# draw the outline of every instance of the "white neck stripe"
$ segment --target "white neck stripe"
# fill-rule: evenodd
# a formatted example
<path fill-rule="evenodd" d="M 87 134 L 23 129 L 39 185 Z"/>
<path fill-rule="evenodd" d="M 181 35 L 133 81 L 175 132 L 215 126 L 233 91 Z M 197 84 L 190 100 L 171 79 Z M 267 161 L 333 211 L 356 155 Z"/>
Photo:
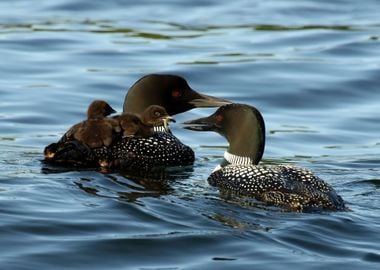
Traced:
<path fill-rule="evenodd" d="M 153 128 L 154 132 L 168 132 L 168 128 L 166 128 L 162 125 L 160 126 L 154 126 Z"/>
<path fill-rule="evenodd" d="M 224 154 L 224 156 L 225 160 L 234 165 L 252 165 L 253 163 L 252 159 L 249 157 L 245 157 L 239 156 L 232 154 L 231 154 L 226 151 Z"/>

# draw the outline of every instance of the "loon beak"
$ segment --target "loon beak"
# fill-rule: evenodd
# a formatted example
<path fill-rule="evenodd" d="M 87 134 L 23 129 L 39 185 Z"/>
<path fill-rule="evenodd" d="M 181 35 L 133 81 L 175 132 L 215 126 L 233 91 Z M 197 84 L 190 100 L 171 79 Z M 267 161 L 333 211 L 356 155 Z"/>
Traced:
<path fill-rule="evenodd" d="M 162 119 L 164 126 L 165 130 L 169 129 L 168 128 L 169 122 L 176 122 L 176 120 L 172 117 L 168 115 L 168 116 L 163 117 Z"/>
<path fill-rule="evenodd" d="M 106 110 L 105 115 L 110 115 L 117 112 L 117 111 L 113 109 L 110 105 L 107 104 L 106 108 L 104 109 Z"/>
<path fill-rule="evenodd" d="M 198 131 L 216 131 L 220 128 L 213 120 L 213 118 L 209 117 L 200 118 L 192 120 L 187 121 L 182 124 L 188 125 L 190 126 L 185 126 L 184 128 L 189 130 Z"/>
<path fill-rule="evenodd" d="M 197 93 L 197 97 L 188 102 L 196 107 L 217 107 L 228 104 L 231 104 L 232 102 L 227 100 L 211 96 L 203 94 Z"/>

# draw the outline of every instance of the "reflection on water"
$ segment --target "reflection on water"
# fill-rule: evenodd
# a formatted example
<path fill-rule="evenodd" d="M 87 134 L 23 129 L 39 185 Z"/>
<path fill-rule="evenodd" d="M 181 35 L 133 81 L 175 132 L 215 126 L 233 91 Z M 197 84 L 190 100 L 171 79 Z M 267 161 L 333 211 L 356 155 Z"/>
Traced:
<path fill-rule="evenodd" d="M 380 259 L 378 246 L 380 226 L 378 219 L 380 213 L 378 108 L 379 104 L 379 1 L 369 0 L 365 5 L 359 1 L 251 1 L 239 0 L 231 2 L 209 1 L 141 1 L 137 3 L 122 1 L 95 2 L 66 0 L 52 1 L 42 0 L 36 6 L 25 0 L 15 1 L 0 1 L 0 77 L 2 81 L 0 88 L 0 239 L 0 269 L 118 269 L 122 268 L 161 269 L 281 269 L 285 268 L 300 269 L 377 269 Z M 52 167 L 41 163 L 43 147 L 57 140 L 73 124 L 83 119 L 88 104 L 95 99 L 105 99 L 120 112 L 126 89 L 144 74 L 157 72 L 175 73 L 186 77 L 192 86 L 202 92 L 258 107 L 263 113 L 267 129 L 267 142 L 263 165 L 291 164 L 310 169 L 333 186 L 346 201 L 352 212 L 304 214 L 285 212 L 248 199 L 244 201 L 221 195 L 207 184 L 206 178 L 220 161 L 227 146 L 223 137 L 210 133 L 191 133 L 173 124 L 173 133 L 196 152 L 196 161 L 194 167 L 152 172 L 148 174 Z M 178 123 L 210 114 L 215 109 L 199 109 L 175 116 Z"/>

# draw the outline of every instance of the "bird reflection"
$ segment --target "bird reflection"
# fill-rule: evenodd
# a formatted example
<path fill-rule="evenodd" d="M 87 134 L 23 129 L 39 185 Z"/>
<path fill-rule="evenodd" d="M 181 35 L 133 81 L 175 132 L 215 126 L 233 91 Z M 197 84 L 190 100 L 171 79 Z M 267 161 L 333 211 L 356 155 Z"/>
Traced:
<path fill-rule="evenodd" d="M 192 167 L 181 167 L 179 168 L 165 168 L 148 171 L 129 171 L 125 170 L 114 173 L 109 173 L 101 172 L 102 177 L 90 178 L 80 178 L 80 180 L 74 182 L 77 187 L 89 194 L 104 197 L 117 198 L 122 201 L 130 202 L 134 202 L 143 197 L 152 197 L 156 198 L 161 196 L 170 194 L 174 191 L 173 184 L 177 181 L 187 180 L 192 174 L 193 170 Z"/>

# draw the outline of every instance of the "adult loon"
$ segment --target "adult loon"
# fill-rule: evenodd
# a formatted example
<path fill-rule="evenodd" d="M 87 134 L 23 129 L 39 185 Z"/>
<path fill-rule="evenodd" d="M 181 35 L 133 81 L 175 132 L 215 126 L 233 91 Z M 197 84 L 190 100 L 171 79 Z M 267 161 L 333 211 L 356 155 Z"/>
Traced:
<path fill-rule="evenodd" d="M 308 170 L 287 165 L 267 166 L 258 165 L 263 155 L 265 143 L 265 127 L 264 120 L 260 112 L 254 107 L 243 104 L 229 104 L 221 107 L 210 116 L 188 121 L 184 123 L 189 125 L 184 128 L 196 131 L 215 131 L 225 137 L 229 143 L 228 149 L 224 154 L 224 158 L 221 164 L 217 166 L 208 179 L 209 184 L 218 188 L 222 193 L 235 194 L 255 198 L 268 204 L 282 207 L 294 211 L 335 210 L 345 210 L 345 204 L 343 200 L 334 190 L 331 186 Z"/>
<path fill-rule="evenodd" d="M 184 144 L 172 134 L 165 124 L 154 126 L 155 133 L 148 137 L 116 138 L 110 146 L 91 149 L 76 140 L 71 140 L 63 144 L 59 142 L 46 147 L 54 150 L 55 154 L 54 158 L 44 159 L 52 163 L 68 164 L 78 166 L 94 166 L 97 162 L 94 161 L 94 156 L 107 156 L 113 160 L 112 164 L 115 165 L 130 168 L 141 166 L 143 168 L 192 165 L 194 161 L 194 153 L 192 149 Z M 215 107 L 231 103 L 226 100 L 198 93 L 190 87 L 184 78 L 176 75 L 152 74 L 143 77 L 136 82 L 129 90 L 125 98 L 124 105 L 124 113 L 132 113 L 140 115 L 151 105 L 158 105 L 164 108 L 169 116 L 184 112 L 196 107 Z M 48 151 L 45 148 L 45 156 Z M 140 161 L 144 158 L 144 162 Z"/>

